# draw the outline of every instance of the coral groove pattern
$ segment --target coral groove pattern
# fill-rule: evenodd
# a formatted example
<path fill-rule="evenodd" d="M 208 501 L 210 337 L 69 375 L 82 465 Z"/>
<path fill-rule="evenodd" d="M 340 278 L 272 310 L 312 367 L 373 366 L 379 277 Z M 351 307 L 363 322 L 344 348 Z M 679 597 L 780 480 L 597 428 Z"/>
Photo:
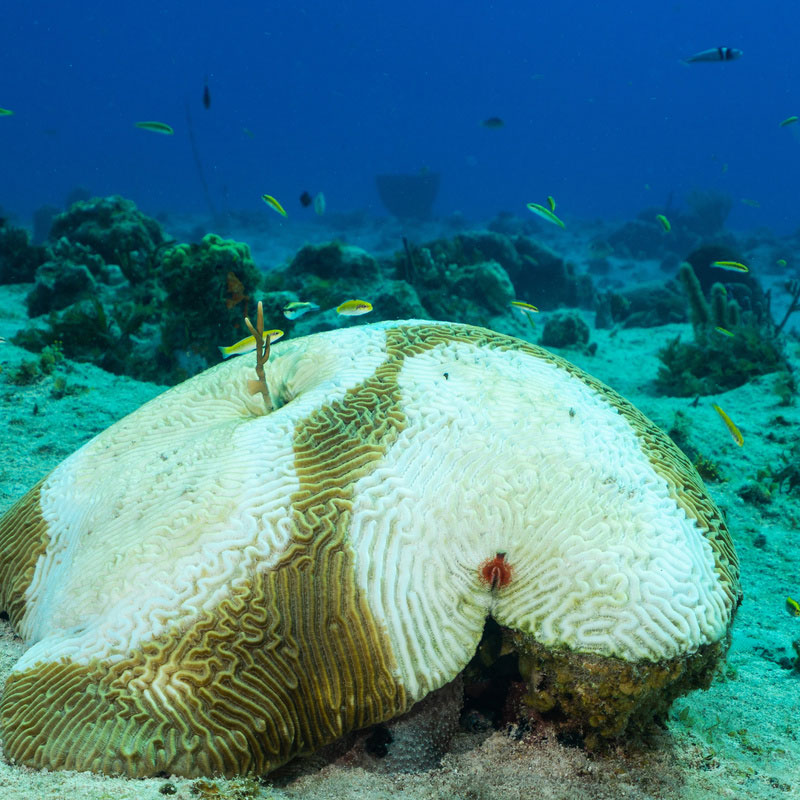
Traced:
<path fill-rule="evenodd" d="M 580 370 L 540 348 L 479 327 L 411 320 L 349 328 L 275 344 L 265 372 L 269 398 L 248 394 L 255 356 L 223 363 L 157 397 L 70 456 L 0 519 L 0 602 L 29 648 L 14 668 L 0 703 L 5 754 L 19 763 L 39 768 L 91 770 L 132 776 L 264 773 L 363 727 L 392 719 L 459 674 L 475 651 L 489 614 L 514 636 L 523 658 L 546 672 L 549 660 L 578 656 L 644 676 L 626 692 L 627 714 L 638 713 L 656 689 L 671 697 L 683 690 L 680 675 L 708 674 L 721 654 L 739 597 L 737 560 L 725 524 L 691 465 L 663 433 L 621 397 Z M 624 726 L 598 717 L 594 724 L 619 733 Z"/>

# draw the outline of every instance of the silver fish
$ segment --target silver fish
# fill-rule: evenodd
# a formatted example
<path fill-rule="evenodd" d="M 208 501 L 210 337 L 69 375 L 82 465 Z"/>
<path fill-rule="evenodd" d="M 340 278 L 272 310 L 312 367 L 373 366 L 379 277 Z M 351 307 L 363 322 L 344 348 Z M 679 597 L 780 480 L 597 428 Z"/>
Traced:
<path fill-rule="evenodd" d="M 282 310 L 284 316 L 288 319 L 293 320 L 298 318 L 310 311 L 319 309 L 319 305 L 311 302 L 292 301 L 286 304 Z"/>

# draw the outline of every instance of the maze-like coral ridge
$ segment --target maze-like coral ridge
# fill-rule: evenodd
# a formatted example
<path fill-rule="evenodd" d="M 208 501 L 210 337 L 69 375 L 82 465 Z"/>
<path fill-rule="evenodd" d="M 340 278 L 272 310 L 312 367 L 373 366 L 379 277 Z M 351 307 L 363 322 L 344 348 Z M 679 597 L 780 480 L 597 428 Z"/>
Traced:
<path fill-rule="evenodd" d="M 30 644 L 8 681 L 0 708 L 6 754 L 34 767 L 84 769 L 138 776 L 167 772 L 188 775 L 264 773 L 357 729 L 398 716 L 427 694 L 456 678 L 476 649 L 487 615 L 540 649 L 527 648 L 544 665 L 547 653 L 571 652 L 638 665 L 644 674 L 658 661 L 676 665 L 656 685 L 671 699 L 681 661 L 724 641 L 739 595 L 737 562 L 726 526 L 690 464 L 664 434 L 624 399 L 575 367 L 539 348 L 484 329 L 461 325 L 410 321 L 351 328 L 275 344 L 265 371 L 269 400 L 248 393 L 254 357 L 225 362 L 156 398 L 75 452 L 0 520 L 0 598 L 13 623 Z M 482 569 L 497 558 L 507 571 L 502 582 L 487 581 Z M 624 727 L 611 703 L 601 724 L 616 733 Z M 625 714 L 640 713 L 635 697 L 626 701 Z"/>

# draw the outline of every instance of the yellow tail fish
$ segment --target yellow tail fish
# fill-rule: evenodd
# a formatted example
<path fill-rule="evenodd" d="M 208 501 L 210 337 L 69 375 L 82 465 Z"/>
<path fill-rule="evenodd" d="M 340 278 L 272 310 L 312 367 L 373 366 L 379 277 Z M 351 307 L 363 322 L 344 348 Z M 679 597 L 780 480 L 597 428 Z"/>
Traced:
<path fill-rule="evenodd" d="M 528 203 L 527 207 L 531 212 L 552 223 L 562 228 L 566 228 L 564 222 L 550 209 L 538 203 Z"/>
<path fill-rule="evenodd" d="M 372 311 L 373 307 L 369 302 L 360 300 L 349 300 L 337 306 L 336 311 L 338 314 L 348 316 L 356 316 L 368 313 Z"/>
<path fill-rule="evenodd" d="M 729 431 L 736 444 L 741 447 L 744 443 L 742 434 L 738 428 L 722 408 L 716 404 L 712 404 L 717 413 L 719 414 Z"/>
<path fill-rule="evenodd" d="M 251 335 L 230 346 L 218 346 L 218 347 L 223 358 L 227 358 L 231 356 L 244 354 L 252 351 L 256 349 L 256 337 Z M 271 343 L 277 340 L 283 336 L 284 332 L 280 330 L 275 329 L 273 330 L 264 331 L 263 337 Z"/>
<path fill-rule="evenodd" d="M 143 121 L 135 123 L 135 127 L 145 130 L 166 135 L 173 135 L 174 131 L 172 127 L 164 123 L 156 121 Z"/>
<path fill-rule="evenodd" d="M 733 261 L 714 261 L 710 266 L 717 268 L 745 273 L 749 272 L 749 268 L 745 265 L 739 262 Z"/>
<path fill-rule="evenodd" d="M 287 217 L 287 213 L 281 204 L 277 199 L 272 196 L 268 194 L 262 194 L 262 200 L 268 205 L 272 208 L 283 217 Z"/>

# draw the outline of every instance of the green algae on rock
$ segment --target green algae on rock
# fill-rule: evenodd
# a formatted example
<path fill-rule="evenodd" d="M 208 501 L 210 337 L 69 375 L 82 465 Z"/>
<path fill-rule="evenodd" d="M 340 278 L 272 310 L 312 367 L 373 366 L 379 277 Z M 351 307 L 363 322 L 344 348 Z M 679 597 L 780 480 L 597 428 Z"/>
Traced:
<path fill-rule="evenodd" d="M 176 383 L 218 361 L 218 345 L 241 337 L 251 298 L 263 280 L 246 244 L 208 234 L 198 244 L 175 244 L 166 241 L 157 223 L 138 212 L 130 201 L 113 197 L 79 203 L 57 218 L 54 230 L 63 234 L 48 252 L 49 259 L 37 269 L 36 282 L 27 299 L 29 315 L 40 318 L 18 333 L 13 342 L 35 352 L 58 341 L 69 359 L 91 362 L 111 372 L 166 384 Z M 128 251 L 123 248 L 136 246 L 142 249 Z"/>
<path fill-rule="evenodd" d="M 219 360 L 218 346 L 246 336 L 244 318 L 256 304 L 251 299 L 260 285 L 262 277 L 253 260 L 248 245 L 208 233 L 199 244 L 176 244 L 165 252 L 158 270 L 158 280 L 165 293 L 161 326 L 161 358 L 171 384 L 195 372 L 185 363 L 188 359 L 202 369 Z"/>
<path fill-rule="evenodd" d="M 0 284 L 19 283 L 30 282 L 39 266 L 47 260 L 47 248 L 40 245 L 31 244 L 29 234 L 25 229 L 9 225 L 7 221 L 0 218 Z"/>
<path fill-rule="evenodd" d="M 134 283 L 145 279 L 158 262 L 160 251 L 169 243 L 157 221 L 141 213 L 132 200 L 115 195 L 75 202 L 67 211 L 55 217 L 49 236 L 54 242 L 64 236 L 70 241 L 88 246 L 108 264 L 118 264 L 127 279 Z"/>

